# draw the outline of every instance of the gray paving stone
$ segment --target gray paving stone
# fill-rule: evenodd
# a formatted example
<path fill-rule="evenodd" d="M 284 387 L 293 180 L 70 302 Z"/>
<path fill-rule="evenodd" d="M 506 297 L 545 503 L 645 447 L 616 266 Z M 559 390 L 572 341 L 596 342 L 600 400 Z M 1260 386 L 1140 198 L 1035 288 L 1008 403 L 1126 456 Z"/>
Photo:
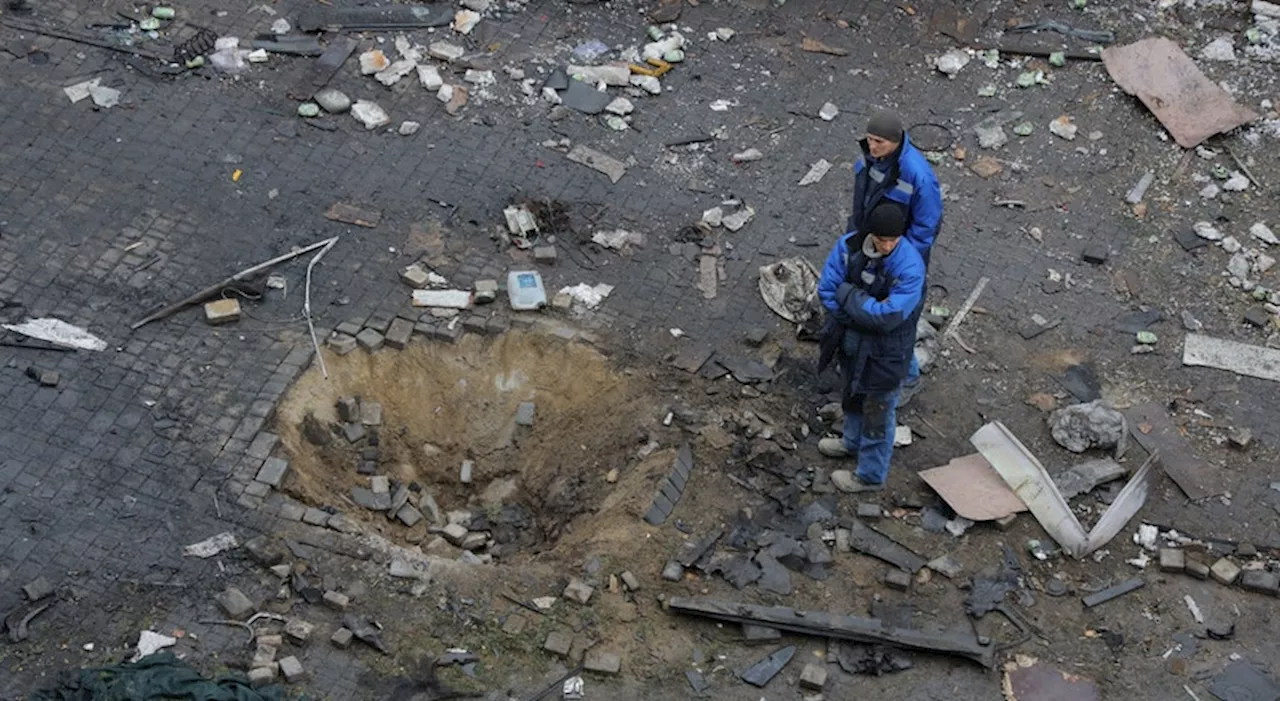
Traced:
<path fill-rule="evenodd" d="M 248 484 L 244 489 L 244 493 L 253 497 L 264 498 L 271 493 L 272 486 L 263 482 L 255 481 Z"/>
<path fill-rule="evenodd" d="M 359 345 L 356 337 L 341 333 L 335 333 L 326 338 L 326 345 L 337 355 L 344 356 L 354 351 Z"/>
<path fill-rule="evenodd" d="M 303 522 L 315 526 L 325 526 L 330 516 L 326 511 L 316 508 L 308 508 L 304 514 L 303 518 Z"/>
<path fill-rule="evenodd" d="M 255 479 L 257 481 L 278 489 L 287 473 L 289 466 L 289 462 L 281 458 L 272 457 L 265 460 Z"/>
<path fill-rule="evenodd" d="M 249 617 L 256 609 L 255 605 L 245 594 L 235 587 L 229 587 L 216 597 L 218 603 L 228 617 L 233 620 L 243 620 Z"/>
<path fill-rule="evenodd" d="M 413 322 L 398 317 L 391 322 L 385 337 L 385 341 L 387 345 L 393 348 L 403 350 L 408 344 L 411 338 L 413 332 L 414 326 Z"/>
<path fill-rule="evenodd" d="M 380 426 L 383 422 L 383 407 L 380 402 L 368 401 L 362 401 L 360 409 L 360 422 L 365 426 Z"/>
<path fill-rule="evenodd" d="M 360 346 L 369 351 L 375 351 L 382 347 L 385 341 L 385 337 L 379 332 L 373 329 L 365 328 L 357 334 L 356 339 Z"/>
<path fill-rule="evenodd" d="M 263 460 L 267 459 L 278 444 L 280 439 L 277 434 L 263 431 L 258 433 L 250 444 L 246 452 L 248 456 L 256 459 Z"/>

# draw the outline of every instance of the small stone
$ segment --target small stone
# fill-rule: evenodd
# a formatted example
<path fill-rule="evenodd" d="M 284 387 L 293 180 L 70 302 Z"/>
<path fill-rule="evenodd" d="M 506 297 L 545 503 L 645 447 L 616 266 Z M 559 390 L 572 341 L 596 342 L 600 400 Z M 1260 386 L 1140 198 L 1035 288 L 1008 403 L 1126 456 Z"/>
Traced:
<path fill-rule="evenodd" d="M 908 591 L 911 585 L 911 574 L 902 570 L 895 569 L 887 572 L 884 577 L 884 584 L 890 588 L 900 591 Z"/>
<path fill-rule="evenodd" d="M 839 114 L 839 110 L 837 106 L 827 101 L 820 109 L 818 114 L 821 119 L 829 122 L 834 120 Z"/>
<path fill-rule="evenodd" d="M 241 310 L 238 298 L 228 298 L 206 303 L 204 306 L 206 322 L 211 325 L 220 325 L 236 321 L 240 318 Z"/>
<path fill-rule="evenodd" d="M 256 475 L 255 480 L 268 485 L 274 488 L 278 489 L 289 468 L 289 462 L 281 458 L 272 457 L 266 459 Z"/>
<path fill-rule="evenodd" d="M 824 688 L 827 678 L 828 673 L 825 666 L 817 663 L 808 663 L 803 667 L 800 679 L 800 686 L 803 688 L 816 691 L 820 691 Z"/>
<path fill-rule="evenodd" d="M 291 566 L 287 564 L 280 564 L 269 567 L 272 574 L 281 578 L 289 576 L 292 570 Z"/>
<path fill-rule="evenodd" d="M 306 674 L 299 660 L 294 656 L 288 656 L 279 661 L 280 670 L 287 683 L 297 683 L 306 680 Z"/>
<path fill-rule="evenodd" d="M 1240 579 L 1240 586 L 1246 590 L 1276 596 L 1280 593 L 1280 575 L 1262 570 L 1250 570 L 1244 572 Z"/>
<path fill-rule="evenodd" d="M 1199 331 L 1203 329 L 1203 324 L 1189 312 L 1185 310 L 1181 312 L 1181 319 L 1185 330 L 1195 332 Z"/>
<path fill-rule="evenodd" d="M 1252 438 L 1252 433 L 1249 428 L 1241 427 L 1236 427 L 1231 430 L 1228 435 L 1228 440 L 1232 447 L 1241 450 L 1245 449 L 1250 445 Z"/>
<path fill-rule="evenodd" d="M 621 573 L 620 578 L 623 585 L 629 591 L 635 592 L 640 590 L 641 586 L 637 577 L 630 571 L 625 571 Z"/>
<path fill-rule="evenodd" d="M 573 636 L 571 632 L 562 630 L 555 630 L 548 634 L 545 640 L 543 648 L 547 651 L 561 657 L 568 657 L 570 651 L 573 643 Z"/>
<path fill-rule="evenodd" d="M 1256 557 L 1258 554 L 1257 548 L 1251 543 L 1242 543 L 1236 547 L 1236 555 L 1242 558 L 1249 559 Z"/>
<path fill-rule="evenodd" d="M 217 602 L 231 620 L 243 620 L 249 617 L 255 609 L 253 602 L 238 589 L 234 587 L 229 587 L 217 596 Z"/>
<path fill-rule="evenodd" d="M 310 525 L 319 526 L 323 526 L 327 525 L 330 514 L 322 509 L 312 507 L 305 510 L 302 521 Z"/>
<path fill-rule="evenodd" d="M 373 102 L 364 100 L 356 100 L 351 109 L 350 114 L 368 130 L 372 130 L 390 123 L 390 117 L 381 106 Z"/>
<path fill-rule="evenodd" d="M 1085 262 L 1097 265 L 1105 263 L 1109 256 L 1109 248 L 1103 244 L 1092 244 L 1083 250 L 1082 257 Z"/>
<path fill-rule="evenodd" d="M 480 549 L 484 547 L 488 544 L 488 537 L 485 533 L 477 532 L 470 532 L 459 542 L 459 547 L 463 550 L 468 552 Z"/>
<path fill-rule="evenodd" d="M 366 426 L 378 426 L 382 424 L 383 420 L 383 408 L 380 402 L 375 402 L 367 401 L 361 403 L 360 414 L 361 423 Z"/>
<path fill-rule="evenodd" d="M 662 578 L 667 581 L 678 582 L 683 578 L 684 568 L 680 563 L 673 560 L 668 562 L 664 567 L 661 574 Z"/>
<path fill-rule="evenodd" d="M 53 594 L 54 589 L 44 577 L 38 577 L 38 578 L 23 586 L 23 590 L 29 601 L 33 602 L 41 600 Z"/>
<path fill-rule="evenodd" d="M 874 503 L 860 502 L 857 506 L 856 516 L 861 519 L 878 519 L 882 517 L 882 510 L 879 504 Z"/>
<path fill-rule="evenodd" d="M 1159 552 L 1159 567 L 1161 572 L 1184 572 L 1186 565 L 1185 554 L 1183 550 L 1176 548 L 1161 548 Z"/>
<path fill-rule="evenodd" d="M 248 674 L 248 678 L 251 688 L 257 688 L 268 685 L 274 682 L 277 676 L 277 666 L 273 664 L 269 666 L 259 667 L 250 670 Z"/>
<path fill-rule="evenodd" d="M 326 591 L 323 596 L 323 603 L 328 607 L 337 611 L 342 611 L 346 610 L 350 603 L 349 597 L 337 591 Z"/>
<path fill-rule="evenodd" d="M 340 333 L 334 333 L 327 339 L 326 344 L 334 354 L 344 356 L 355 350 L 358 344 L 354 336 Z"/>
<path fill-rule="evenodd" d="M 267 536 L 257 536 L 244 543 L 244 549 L 255 562 L 261 566 L 270 567 L 276 566 L 284 560 L 285 554 L 283 549 Z"/>
<path fill-rule="evenodd" d="M 382 347 L 385 339 L 383 335 L 374 329 L 365 328 L 355 337 L 360 346 L 370 351 L 374 351 Z"/>
<path fill-rule="evenodd" d="M 1055 135 L 1066 140 L 1074 140 L 1078 131 L 1078 126 L 1073 123 L 1071 118 L 1067 115 L 1063 115 L 1050 122 L 1049 127 L 1049 131 Z"/>
<path fill-rule="evenodd" d="M 317 117 L 321 114 L 321 110 L 320 106 L 313 102 L 304 102 L 299 105 L 296 111 L 299 116 L 305 118 L 313 118 Z"/>
<path fill-rule="evenodd" d="M 1211 566 L 1210 573 L 1213 578 L 1220 583 L 1226 585 L 1230 585 L 1234 583 L 1241 573 L 1241 569 L 1227 558 L 1221 558 Z"/>
<path fill-rule="evenodd" d="M 760 347 L 764 342 L 768 335 L 768 330 L 761 327 L 752 327 L 745 332 L 744 339 L 745 343 L 752 347 Z"/>
<path fill-rule="evenodd" d="M 347 95 L 340 91 L 332 88 L 325 88 L 316 93 L 313 98 L 316 103 L 327 112 L 334 114 L 339 114 L 344 113 L 350 110 L 352 105 L 352 101 Z"/>
<path fill-rule="evenodd" d="M 414 289 L 424 289 L 430 284 L 431 280 L 430 273 L 420 265 L 415 263 L 406 267 L 401 271 L 400 278 L 402 282 Z"/>
<path fill-rule="evenodd" d="M 1256 306 L 1248 309 L 1243 316 L 1243 322 L 1259 328 L 1264 328 L 1268 326 L 1271 315 L 1264 307 Z"/>
<path fill-rule="evenodd" d="M 402 122 L 397 131 L 402 136 L 410 136 L 418 132 L 421 127 L 421 123 L 407 120 Z"/>
<path fill-rule="evenodd" d="M 395 514 L 396 518 L 406 526 L 411 528 L 423 519 L 422 513 L 417 509 L 411 505 L 405 504 Z"/>
<path fill-rule="evenodd" d="M 532 427 L 533 425 L 536 405 L 532 402 L 523 402 L 518 405 L 515 420 L 516 425 Z"/>
<path fill-rule="evenodd" d="M 752 148 L 732 155 L 729 159 L 735 163 L 747 163 L 761 160 L 765 157 L 759 149 Z"/>
<path fill-rule="evenodd" d="M 615 675 L 621 671 L 621 658 L 618 653 L 601 649 L 597 646 L 586 653 L 583 664 L 584 668 L 589 671 L 602 674 Z"/>
<path fill-rule="evenodd" d="M 353 632 L 344 627 L 337 630 L 333 633 L 330 639 L 331 644 L 340 649 L 347 649 L 351 644 L 353 637 Z"/>
<path fill-rule="evenodd" d="M 549 246 L 536 246 L 533 250 L 535 261 L 538 263 L 548 265 L 555 265 L 557 258 L 556 247 L 547 245 Z"/>
<path fill-rule="evenodd" d="M 631 101 L 624 97 L 618 97 L 607 105 L 604 110 L 616 115 L 627 115 L 634 111 L 634 106 Z"/>
<path fill-rule="evenodd" d="M 474 461 L 470 460 L 464 460 L 461 466 L 459 479 L 461 483 L 468 484 L 472 483 L 474 465 Z"/>
<path fill-rule="evenodd" d="M 589 585 L 585 582 L 575 577 L 571 577 L 569 583 L 561 595 L 565 598 L 570 599 L 584 605 L 589 602 L 594 592 L 594 588 Z"/>

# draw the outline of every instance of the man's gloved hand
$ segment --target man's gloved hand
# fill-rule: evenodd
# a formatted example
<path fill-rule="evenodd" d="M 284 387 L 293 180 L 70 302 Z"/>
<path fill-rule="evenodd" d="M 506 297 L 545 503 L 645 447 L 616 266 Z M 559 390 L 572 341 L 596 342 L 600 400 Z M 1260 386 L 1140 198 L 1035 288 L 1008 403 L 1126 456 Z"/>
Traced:
<path fill-rule="evenodd" d="M 837 290 L 836 297 L 842 311 L 853 309 L 860 309 L 863 305 L 870 297 L 865 291 L 847 282 L 840 284 Z"/>

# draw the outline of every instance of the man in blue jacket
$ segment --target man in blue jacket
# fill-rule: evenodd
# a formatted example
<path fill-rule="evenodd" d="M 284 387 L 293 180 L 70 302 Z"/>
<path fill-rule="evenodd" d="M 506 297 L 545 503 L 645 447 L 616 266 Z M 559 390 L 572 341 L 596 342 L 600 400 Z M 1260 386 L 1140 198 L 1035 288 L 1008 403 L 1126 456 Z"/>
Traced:
<path fill-rule="evenodd" d="M 892 202 L 903 208 L 907 224 L 905 237 L 919 253 L 927 271 L 931 249 L 940 228 L 943 206 L 939 183 L 927 159 L 910 141 L 897 114 L 884 110 L 875 113 L 868 122 L 865 138 L 859 142 L 864 155 L 855 164 L 855 188 L 852 211 L 846 226 L 846 232 L 865 231 L 867 216 L 881 203 Z M 913 353 L 909 372 L 903 384 L 902 403 L 906 404 L 920 387 L 920 372 Z"/>
<path fill-rule="evenodd" d="M 841 438 L 822 438 L 818 450 L 829 457 L 857 457 L 857 469 L 853 486 L 843 491 L 862 492 L 883 490 L 892 455 L 899 387 L 909 371 L 925 283 L 925 265 L 916 247 L 905 240 L 906 218 L 902 207 L 892 202 L 878 204 L 865 218 L 865 229 L 843 235 L 835 244 L 823 268 L 817 290 L 828 316 L 822 333 L 819 373 L 834 359 L 838 359 L 842 377 L 843 432 Z"/>

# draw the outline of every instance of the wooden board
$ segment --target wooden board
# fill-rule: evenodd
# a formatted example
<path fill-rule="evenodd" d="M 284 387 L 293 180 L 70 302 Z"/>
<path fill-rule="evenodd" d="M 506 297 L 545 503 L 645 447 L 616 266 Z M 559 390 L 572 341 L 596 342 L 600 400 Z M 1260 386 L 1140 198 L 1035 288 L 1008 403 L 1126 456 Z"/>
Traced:
<path fill-rule="evenodd" d="M 1102 53 L 1102 59 L 1113 80 L 1126 92 L 1139 98 L 1183 148 L 1193 148 L 1213 135 L 1230 131 L 1259 117 L 1255 112 L 1233 101 L 1230 95 L 1207 78 L 1190 58 L 1174 42 L 1162 37 L 1152 37 L 1127 45 L 1107 48 Z"/>
<path fill-rule="evenodd" d="M 1165 472 L 1179 486 L 1190 500 L 1197 501 L 1222 492 L 1214 484 L 1212 469 L 1192 453 L 1191 447 L 1171 421 L 1160 403 L 1153 402 L 1128 409 L 1124 413 L 1131 433 L 1140 445 L 1151 454 L 1159 452 L 1159 461 Z"/>
<path fill-rule="evenodd" d="M 918 474 L 958 515 L 973 521 L 999 520 L 1013 514 L 1027 511 L 1027 507 L 1009 487 L 986 459 L 980 454 L 976 453 L 952 459 L 947 465 L 922 471 Z"/>

